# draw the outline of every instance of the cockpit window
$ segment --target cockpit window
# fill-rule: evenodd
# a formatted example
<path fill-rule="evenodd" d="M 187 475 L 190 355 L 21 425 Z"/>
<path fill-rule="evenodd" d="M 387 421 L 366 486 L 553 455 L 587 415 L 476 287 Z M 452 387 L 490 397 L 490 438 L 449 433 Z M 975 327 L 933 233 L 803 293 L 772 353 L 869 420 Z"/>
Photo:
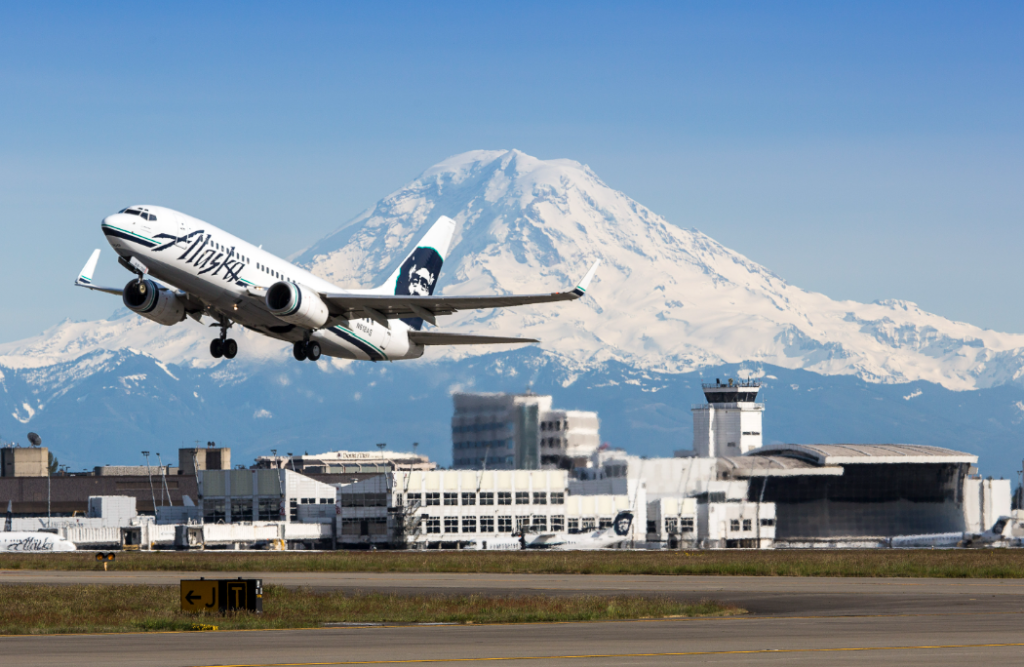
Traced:
<path fill-rule="evenodd" d="M 140 215 L 140 211 L 132 209 L 127 209 L 126 208 L 125 213 L 135 215 Z"/>

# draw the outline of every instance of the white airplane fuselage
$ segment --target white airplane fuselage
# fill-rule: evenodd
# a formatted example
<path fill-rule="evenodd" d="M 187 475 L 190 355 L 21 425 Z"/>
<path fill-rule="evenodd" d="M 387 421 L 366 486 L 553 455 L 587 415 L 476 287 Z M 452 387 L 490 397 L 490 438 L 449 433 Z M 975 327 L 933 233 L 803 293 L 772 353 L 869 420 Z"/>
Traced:
<path fill-rule="evenodd" d="M 76 551 L 76 546 L 71 542 L 51 533 L 35 532 L 22 532 L 0 532 L 0 553 L 46 553 Z"/>
<path fill-rule="evenodd" d="M 149 206 L 144 208 L 147 216 L 117 213 L 102 220 L 102 229 L 109 244 L 120 257 L 129 260 L 134 257 L 146 267 L 153 278 L 197 297 L 238 324 L 268 336 L 293 343 L 312 338 L 319 343 L 324 354 L 340 358 L 379 361 L 419 358 L 423 353 L 423 346 L 411 342 L 408 335 L 409 327 L 400 320 L 391 320 L 388 328 L 371 319 L 348 319 L 312 332 L 285 323 L 262 307 L 255 296 L 281 280 L 298 283 L 316 291 L 337 293 L 347 291 L 211 224 L 168 208 Z"/>

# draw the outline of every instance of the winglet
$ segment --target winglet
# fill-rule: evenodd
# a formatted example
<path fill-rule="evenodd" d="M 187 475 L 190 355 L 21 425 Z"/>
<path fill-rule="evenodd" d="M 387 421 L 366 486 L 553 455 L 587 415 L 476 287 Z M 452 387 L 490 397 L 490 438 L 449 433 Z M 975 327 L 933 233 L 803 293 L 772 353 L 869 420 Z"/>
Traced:
<path fill-rule="evenodd" d="M 80 275 L 75 282 L 76 285 L 92 286 L 92 277 L 98 262 L 98 260 L 100 253 L 100 249 L 95 249 L 80 273 Z"/>
<path fill-rule="evenodd" d="M 596 272 L 596 271 L 601 261 L 599 258 L 591 267 L 573 291 L 580 296 L 584 295 L 588 286 Z"/>

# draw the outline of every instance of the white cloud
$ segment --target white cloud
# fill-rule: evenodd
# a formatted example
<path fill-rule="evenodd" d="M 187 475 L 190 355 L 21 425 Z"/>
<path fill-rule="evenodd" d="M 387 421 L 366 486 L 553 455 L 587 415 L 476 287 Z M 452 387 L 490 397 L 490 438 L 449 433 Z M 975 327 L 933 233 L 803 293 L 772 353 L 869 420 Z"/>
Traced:
<path fill-rule="evenodd" d="M 259 409 L 254 412 L 253 419 L 267 419 L 272 418 L 272 413 L 265 409 Z"/>

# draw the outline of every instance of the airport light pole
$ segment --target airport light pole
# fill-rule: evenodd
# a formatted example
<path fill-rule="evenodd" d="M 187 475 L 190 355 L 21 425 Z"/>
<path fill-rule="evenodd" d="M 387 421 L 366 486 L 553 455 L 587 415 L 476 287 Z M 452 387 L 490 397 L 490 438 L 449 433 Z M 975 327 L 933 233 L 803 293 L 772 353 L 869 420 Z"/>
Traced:
<path fill-rule="evenodd" d="M 152 483 L 152 478 L 151 471 L 149 463 L 149 451 L 142 451 L 146 461 L 147 474 L 148 476 L 151 493 L 151 499 L 153 508 L 154 516 L 156 512 L 155 494 Z"/>

